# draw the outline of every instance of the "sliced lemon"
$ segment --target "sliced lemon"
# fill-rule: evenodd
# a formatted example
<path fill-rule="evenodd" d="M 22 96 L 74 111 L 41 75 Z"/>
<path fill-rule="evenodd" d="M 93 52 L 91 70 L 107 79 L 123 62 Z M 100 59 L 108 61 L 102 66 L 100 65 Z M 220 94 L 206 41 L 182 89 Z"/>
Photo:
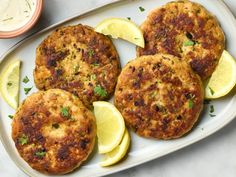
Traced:
<path fill-rule="evenodd" d="M 236 83 L 236 62 L 234 58 L 226 51 L 224 51 L 219 61 L 219 63 L 216 68 L 208 82 L 205 89 L 205 97 L 208 99 L 213 99 L 225 96 L 227 94 L 233 89 Z"/>
<path fill-rule="evenodd" d="M 97 128 L 98 146 L 99 153 L 106 153 L 111 151 L 116 147 L 118 146 L 122 139 L 125 129 L 125 125 L 124 120 L 121 114 L 115 107 L 115 106 L 110 103 L 103 101 L 93 102 L 94 108 L 94 112 L 96 119 Z"/>
<path fill-rule="evenodd" d="M 19 97 L 19 91 L 20 73 L 20 60 L 14 60 L 14 61 L 4 68 L 2 74 L 1 72 L 0 81 L 0 90 L 1 94 L 4 99 L 13 109 L 17 109 L 18 105 Z"/>
<path fill-rule="evenodd" d="M 143 34 L 139 27 L 134 23 L 129 20 L 121 18 L 109 18 L 107 19 L 106 19 L 100 23 L 99 23 L 95 29 L 95 31 L 101 33 L 105 35 L 109 35 L 116 39 L 119 38 L 126 40 L 143 48 L 145 44 Z"/>
<path fill-rule="evenodd" d="M 125 133 L 123 138 L 121 142 L 114 150 L 110 152 L 105 154 L 105 157 L 103 161 L 99 163 L 100 165 L 104 167 L 112 165 L 120 161 L 126 154 L 129 148 L 130 144 L 130 138 L 129 134 L 127 130 L 125 130 Z"/>

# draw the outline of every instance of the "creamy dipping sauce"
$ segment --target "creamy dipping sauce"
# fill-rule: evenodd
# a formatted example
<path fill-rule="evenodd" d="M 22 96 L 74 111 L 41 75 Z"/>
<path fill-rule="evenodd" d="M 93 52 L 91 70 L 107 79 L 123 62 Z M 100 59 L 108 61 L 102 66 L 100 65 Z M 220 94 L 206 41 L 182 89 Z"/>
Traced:
<path fill-rule="evenodd" d="M 36 0 L 0 0 L 0 31 L 10 31 L 15 30 L 25 25 L 32 17 L 36 8 Z"/>

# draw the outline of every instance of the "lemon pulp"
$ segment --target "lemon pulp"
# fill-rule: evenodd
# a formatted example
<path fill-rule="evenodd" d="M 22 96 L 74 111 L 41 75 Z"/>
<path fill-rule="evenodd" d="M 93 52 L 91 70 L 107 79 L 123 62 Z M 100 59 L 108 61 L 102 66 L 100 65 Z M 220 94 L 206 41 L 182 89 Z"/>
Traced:
<path fill-rule="evenodd" d="M 105 35 L 109 35 L 113 37 L 114 38 L 120 38 L 128 41 L 134 44 L 143 48 L 145 44 L 143 34 L 139 27 L 134 23 L 129 20 L 120 18 L 109 18 L 104 20 L 96 26 L 95 31 L 101 33 Z"/>
<path fill-rule="evenodd" d="M 4 99 L 13 109 L 17 109 L 19 100 L 19 91 L 20 73 L 20 60 L 14 60 L 14 61 L 4 68 L 2 74 L 1 72 L 0 81 L 0 90 L 1 94 Z"/>
<path fill-rule="evenodd" d="M 234 58 L 226 51 L 223 51 L 223 53 L 215 70 L 209 80 L 205 88 L 205 97 L 208 99 L 213 99 L 225 96 L 227 94 L 233 89 L 236 83 L 236 62 Z"/>
<path fill-rule="evenodd" d="M 121 114 L 115 107 L 115 106 L 110 103 L 103 101 L 98 101 L 93 103 L 94 107 L 94 112 L 96 119 L 97 128 L 98 146 L 99 153 L 106 153 L 111 151 L 118 146 L 122 139 L 125 129 L 125 125 L 124 120 Z"/>

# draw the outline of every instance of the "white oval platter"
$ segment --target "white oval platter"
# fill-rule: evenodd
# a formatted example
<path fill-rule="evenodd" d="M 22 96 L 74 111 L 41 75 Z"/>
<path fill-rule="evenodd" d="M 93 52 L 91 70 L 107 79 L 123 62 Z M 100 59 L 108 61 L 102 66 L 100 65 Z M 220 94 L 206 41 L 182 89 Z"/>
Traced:
<path fill-rule="evenodd" d="M 131 133 L 132 141 L 132 146 L 128 155 L 127 158 L 118 164 L 108 168 L 103 168 L 98 165 L 101 158 L 96 149 L 88 160 L 77 170 L 64 176 L 71 177 L 79 176 L 82 177 L 97 177 L 121 171 L 165 155 L 185 147 L 202 139 L 219 130 L 235 118 L 236 114 L 236 91 L 234 90 L 227 97 L 213 101 L 209 105 L 205 105 L 204 110 L 196 127 L 186 136 L 179 139 L 166 141 L 161 141 L 146 139 L 139 137 L 133 133 Z M 26 98 L 23 88 L 33 86 L 31 93 L 37 91 L 33 81 L 33 74 L 32 74 L 35 64 L 35 50 L 42 40 L 54 30 L 56 26 L 72 25 L 80 23 L 92 26 L 93 27 L 102 20 L 109 17 L 121 17 L 125 18 L 130 17 L 135 23 L 140 24 L 144 21 L 149 11 L 162 5 L 170 1 L 168 0 L 128 0 L 118 2 L 83 15 L 78 14 L 64 21 L 47 28 L 27 38 L 11 48 L 5 55 L 0 58 L 0 71 L 13 58 L 18 58 L 22 60 L 21 77 L 28 76 L 31 82 L 24 84 L 21 81 L 20 102 Z M 7 115 L 14 114 L 14 110 L 7 105 L 1 97 L 0 100 L 0 137 L 5 148 L 11 158 L 24 172 L 30 176 L 41 177 L 47 177 L 48 175 L 42 174 L 30 168 L 26 162 L 20 157 L 11 138 L 11 119 L 9 119 Z M 226 35 L 227 43 L 227 50 L 236 58 L 236 52 L 235 48 L 236 44 L 236 21 L 231 12 L 221 0 L 195 0 L 204 6 L 217 17 Z M 135 46 L 124 41 L 120 40 L 114 40 L 114 42 L 120 55 L 122 68 L 130 59 L 135 59 Z M 209 106 L 214 105 L 216 117 L 209 117 Z M 146 9 L 143 13 L 139 9 L 140 6 Z"/>

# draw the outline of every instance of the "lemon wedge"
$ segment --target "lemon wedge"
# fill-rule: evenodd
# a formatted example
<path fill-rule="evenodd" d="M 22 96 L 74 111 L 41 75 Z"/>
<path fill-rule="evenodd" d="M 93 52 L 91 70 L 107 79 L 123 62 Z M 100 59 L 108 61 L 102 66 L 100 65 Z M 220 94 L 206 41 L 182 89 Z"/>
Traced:
<path fill-rule="evenodd" d="M 104 167 L 112 165 L 120 161 L 126 154 L 129 148 L 130 144 L 130 137 L 128 131 L 129 130 L 125 130 L 124 136 L 121 142 L 114 150 L 110 152 L 105 154 L 105 157 L 103 161 L 99 163 L 101 167 L 102 166 Z"/>
<path fill-rule="evenodd" d="M 235 59 L 226 51 L 223 51 L 223 53 L 215 70 L 209 80 L 205 88 L 205 97 L 208 99 L 213 99 L 222 97 L 229 93 L 234 87 L 236 83 L 236 63 Z"/>
<path fill-rule="evenodd" d="M 105 35 L 109 35 L 116 39 L 119 38 L 126 40 L 134 44 L 143 48 L 144 48 L 145 42 L 144 44 L 144 39 L 143 34 L 139 27 L 134 23 L 129 20 L 121 18 L 109 18 L 104 20 L 96 26 L 95 31 L 101 33 Z"/>
<path fill-rule="evenodd" d="M 125 125 L 124 120 L 121 114 L 115 107 L 115 106 L 110 103 L 103 101 L 98 101 L 93 103 L 94 108 L 94 112 L 96 119 L 97 128 L 98 146 L 98 150 L 101 154 L 109 152 L 116 148 L 120 143 L 124 134 L 125 129 Z"/>
<path fill-rule="evenodd" d="M 19 100 L 19 91 L 20 73 L 20 60 L 14 60 L 14 61 L 4 68 L 2 74 L 1 72 L 0 81 L 0 92 L 5 101 L 14 109 L 17 109 Z"/>

